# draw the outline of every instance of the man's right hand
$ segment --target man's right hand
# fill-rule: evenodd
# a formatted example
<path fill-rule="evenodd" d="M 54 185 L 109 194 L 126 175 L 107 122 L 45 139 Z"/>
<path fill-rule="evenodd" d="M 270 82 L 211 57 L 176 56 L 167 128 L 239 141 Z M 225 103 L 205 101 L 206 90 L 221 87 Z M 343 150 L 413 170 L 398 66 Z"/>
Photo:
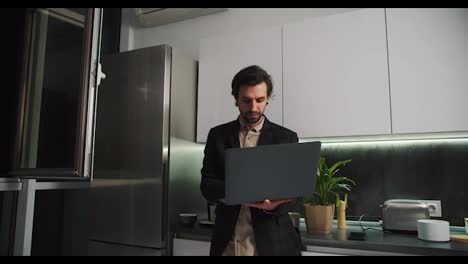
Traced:
<path fill-rule="evenodd" d="M 271 211 L 275 209 L 280 205 L 284 203 L 286 203 L 292 201 L 292 199 L 287 199 L 272 201 L 271 201 L 267 199 L 263 202 L 259 203 L 252 203 L 244 204 L 247 206 L 263 210 L 267 211 Z"/>

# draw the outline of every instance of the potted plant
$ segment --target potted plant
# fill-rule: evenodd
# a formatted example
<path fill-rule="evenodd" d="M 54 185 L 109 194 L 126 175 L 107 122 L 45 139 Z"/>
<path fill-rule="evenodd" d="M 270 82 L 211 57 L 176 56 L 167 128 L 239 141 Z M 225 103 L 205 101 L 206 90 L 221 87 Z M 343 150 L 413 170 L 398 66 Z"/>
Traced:
<path fill-rule="evenodd" d="M 327 234 L 331 232 L 335 208 L 335 202 L 329 202 L 332 201 L 336 201 L 337 206 L 340 206 L 341 200 L 340 195 L 345 194 L 345 192 L 351 190 L 351 184 L 355 185 L 355 182 L 346 177 L 337 175 L 340 170 L 340 167 L 352 161 L 349 160 L 338 161 L 330 167 L 326 164 L 326 159 L 322 157 L 319 161 L 317 172 L 316 185 L 314 195 L 311 197 L 305 197 L 304 202 L 305 217 L 307 230 L 308 233 L 312 233 Z M 346 202 L 342 204 L 346 207 Z M 344 199 L 347 200 L 347 195 Z"/>

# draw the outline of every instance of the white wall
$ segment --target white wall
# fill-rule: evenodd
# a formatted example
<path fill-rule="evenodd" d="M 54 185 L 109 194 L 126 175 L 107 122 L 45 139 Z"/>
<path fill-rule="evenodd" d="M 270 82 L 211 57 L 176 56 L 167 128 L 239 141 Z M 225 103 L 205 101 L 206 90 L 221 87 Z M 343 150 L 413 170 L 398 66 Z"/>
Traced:
<path fill-rule="evenodd" d="M 135 17 L 132 12 L 133 12 L 133 8 L 122 8 L 121 30 L 120 39 L 120 51 L 124 51 L 133 50 L 134 48 L 134 37 L 133 33 L 134 31 L 134 26 L 133 26 L 136 22 Z"/>
<path fill-rule="evenodd" d="M 227 11 L 170 24 L 157 27 L 143 28 L 136 25 L 133 15 L 133 9 L 129 8 L 124 8 L 122 15 L 121 51 L 136 49 L 163 44 L 167 44 L 173 47 L 178 48 L 188 55 L 198 60 L 199 48 L 200 39 L 220 35 L 231 34 L 239 32 L 272 27 L 273 26 L 305 19 L 356 10 L 357 8 L 229 8 Z"/>

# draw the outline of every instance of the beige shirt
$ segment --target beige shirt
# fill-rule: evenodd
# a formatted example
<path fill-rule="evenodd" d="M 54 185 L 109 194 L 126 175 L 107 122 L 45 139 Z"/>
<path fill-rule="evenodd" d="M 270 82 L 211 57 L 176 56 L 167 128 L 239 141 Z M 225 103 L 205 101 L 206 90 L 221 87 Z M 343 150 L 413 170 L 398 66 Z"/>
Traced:
<path fill-rule="evenodd" d="M 252 223 L 250 207 L 243 205 L 241 205 L 239 216 L 235 228 L 234 234 L 232 240 L 228 244 L 223 253 L 224 256 L 252 256 L 257 255 L 253 228 Z M 239 139 L 241 148 L 248 147 L 256 147 L 263 127 L 265 118 L 263 117 L 255 127 L 249 128 L 239 117 L 240 123 Z"/>

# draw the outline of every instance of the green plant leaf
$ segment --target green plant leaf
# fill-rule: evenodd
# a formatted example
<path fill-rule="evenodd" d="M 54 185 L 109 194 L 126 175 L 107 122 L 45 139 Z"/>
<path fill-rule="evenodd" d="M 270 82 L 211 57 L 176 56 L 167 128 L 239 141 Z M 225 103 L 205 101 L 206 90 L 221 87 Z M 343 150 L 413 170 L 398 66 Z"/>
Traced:
<path fill-rule="evenodd" d="M 345 194 L 345 198 L 347 201 L 347 194 L 343 192 L 351 192 L 351 184 L 356 185 L 354 181 L 346 177 L 336 175 L 340 170 L 339 168 L 347 163 L 351 162 L 351 159 L 347 160 L 339 161 L 334 164 L 329 168 L 327 164 L 325 158 L 321 157 L 319 161 L 317 172 L 316 185 L 316 189 L 314 195 L 318 204 L 323 205 L 328 205 L 330 196 L 335 195 L 337 207 L 341 202 L 339 193 Z"/>
<path fill-rule="evenodd" d="M 334 164 L 330 169 L 331 172 L 332 170 L 332 172 L 339 167 L 348 163 L 352 161 L 351 159 L 347 160 L 340 161 Z"/>
<path fill-rule="evenodd" d="M 349 191 L 351 190 L 351 186 L 348 184 L 337 184 L 337 188 L 335 189 L 346 189 L 344 190 Z"/>

